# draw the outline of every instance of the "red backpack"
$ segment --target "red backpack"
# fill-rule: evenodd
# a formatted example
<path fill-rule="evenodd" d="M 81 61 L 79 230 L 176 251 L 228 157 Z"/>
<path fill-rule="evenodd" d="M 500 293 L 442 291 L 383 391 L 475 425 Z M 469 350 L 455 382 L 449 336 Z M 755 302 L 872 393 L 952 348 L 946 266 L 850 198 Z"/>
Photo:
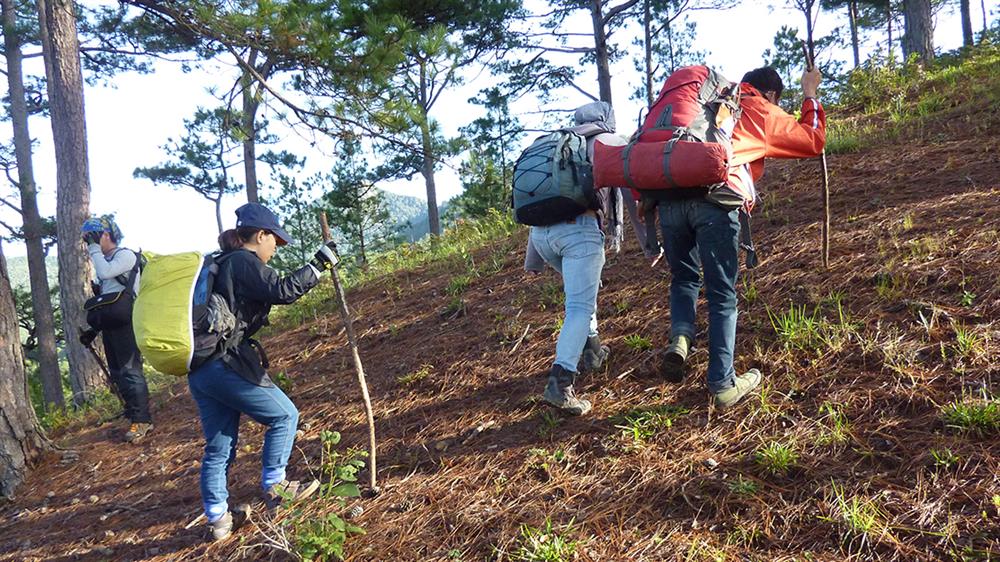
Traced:
<path fill-rule="evenodd" d="M 715 71 L 705 66 L 690 66 L 679 69 L 669 76 L 640 128 L 627 145 L 614 147 L 596 143 L 594 153 L 595 187 L 629 187 L 653 198 L 662 190 L 682 188 L 707 188 L 709 200 L 728 208 L 737 208 L 752 200 L 752 194 L 744 194 L 728 184 L 732 151 L 731 134 L 740 115 L 740 84 L 731 82 Z"/>

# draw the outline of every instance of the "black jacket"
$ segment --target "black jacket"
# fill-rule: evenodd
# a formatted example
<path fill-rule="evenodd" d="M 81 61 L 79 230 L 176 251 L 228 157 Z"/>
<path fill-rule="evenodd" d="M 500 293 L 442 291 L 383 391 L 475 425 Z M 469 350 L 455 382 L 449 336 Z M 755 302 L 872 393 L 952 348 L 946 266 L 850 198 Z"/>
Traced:
<path fill-rule="evenodd" d="M 228 301 L 239 321 L 240 329 L 236 336 L 238 343 L 230 347 L 222 357 L 223 362 L 250 382 L 264 387 L 272 384 L 266 373 L 267 360 L 262 347 L 253 337 L 260 329 L 268 324 L 268 314 L 273 304 L 290 304 L 317 285 L 319 280 L 316 272 L 309 264 L 284 277 L 268 266 L 252 251 L 240 249 L 219 256 L 220 268 L 214 289 Z"/>

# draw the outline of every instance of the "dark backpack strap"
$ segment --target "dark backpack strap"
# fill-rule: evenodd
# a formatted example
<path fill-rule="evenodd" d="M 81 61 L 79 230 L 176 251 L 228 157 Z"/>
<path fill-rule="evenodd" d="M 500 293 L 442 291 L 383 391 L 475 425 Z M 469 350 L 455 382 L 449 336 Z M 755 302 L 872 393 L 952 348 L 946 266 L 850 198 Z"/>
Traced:
<path fill-rule="evenodd" d="M 740 232 L 739 235 L 739 245 L 746 253 L 746 260 L 745 262 L 747 269 L 754 269 L 758 264 L 758 260 L 752 239 L 751 224 L 751 218 L 749 213 L 743 207 L 739 211 Z"/>
<path fill-rule="evenodd" d="M 647 199 L 643 218 L 646 231 L 645 253 L 649 256 L 658 256 L 662 250 L 658 241 L 658 234 L 656 226 L 656 209 L 657 205 L 656 201 Z"/>

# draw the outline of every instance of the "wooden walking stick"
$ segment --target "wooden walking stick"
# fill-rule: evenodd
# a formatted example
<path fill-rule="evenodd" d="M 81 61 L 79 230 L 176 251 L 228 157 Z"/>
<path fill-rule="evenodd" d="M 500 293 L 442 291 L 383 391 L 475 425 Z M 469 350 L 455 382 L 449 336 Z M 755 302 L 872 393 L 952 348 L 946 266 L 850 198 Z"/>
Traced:
<path fill-rule="evenodd" d="M 821 195 L 823 202 L 822 249 L 822 264 L 825 269 L 829 269 L 830 237 L 830 195 L 828 169 L 825 148 L 820 153 L 821 175 L 822 173 Z M 815 66 L 815 56 L 813 36 L 813 30 L 812 3 L 810 2 L 805 12 L 807 23 L 807 46 L 803 45 L 807 71 L 813 70 Z"/>
<path fill-rule="evenodd" d="M 370 398 L 351 315 L 340 279 L 336 264 L 332 264 L 330 273 L 334 284 L 340 310 L 352 355 L 356 372 L 364 403 L 369 433 L 370 483 L 370 494 L 377 494 L 379 490 L 376 483 L 377 466 L 376 461 L 376 438 L 373 411 Z M 319 217 L 322 229 L 323 242 L 328 242 L 332 239 L 325 212 L 320 211 Z"/>

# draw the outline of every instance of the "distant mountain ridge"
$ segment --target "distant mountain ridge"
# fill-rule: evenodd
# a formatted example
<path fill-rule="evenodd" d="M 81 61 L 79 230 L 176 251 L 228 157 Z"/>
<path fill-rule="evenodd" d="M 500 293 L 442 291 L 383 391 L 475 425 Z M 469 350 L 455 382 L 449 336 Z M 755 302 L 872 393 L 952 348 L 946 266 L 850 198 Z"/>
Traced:
<path fill-rule="evenodd" d="M 429 233 L 426 200 L 416 197 L 398 194 L 386 191 L 385 197 L 390 216 L 398 226 L 405 242 L 421 239 Z M 26 256 L 7 256 L 8 271 L 12 286 L 19 288 L 28 289 L 30 285 L 27 260 Z M 58 261 L 55 255 L 46 256 L 47 271 L 50 287 L 56 285 L 58 281 Z M 446 203 L 438 206 L 442 215 L 447 207 Z"/>

